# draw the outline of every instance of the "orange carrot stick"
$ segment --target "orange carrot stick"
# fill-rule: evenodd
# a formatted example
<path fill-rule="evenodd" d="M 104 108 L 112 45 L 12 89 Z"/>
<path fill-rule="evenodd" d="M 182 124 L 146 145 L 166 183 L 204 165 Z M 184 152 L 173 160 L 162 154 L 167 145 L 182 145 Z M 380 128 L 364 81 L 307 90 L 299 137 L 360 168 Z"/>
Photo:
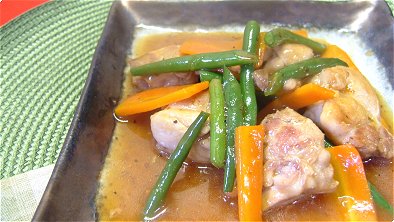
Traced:
<path fill-rule="evenodd" d="M 256 126 L 241 126 L 236 128 L 235 135 L 236 168 L 237 185 L 238 195 L 238 201 L 239 221 L 262 221 L 262 196 L 263 176 L 262 178 L 263 170 L 263 149 L 264 129 L 262 125 L 258 125 Z"/>
<path fill-rule="evenodd" d="M 263 119 L 267 115 L 285 107 L 289 107 L 296 110 L 313 104 L 321 100 L 327 100 L 333 98 L 335 94 L 335 92 L 331 90 L 324 88 L 312 83 L 307 83 L 309 84 L 304 85 L 290 93 L 281 96 L 270 103 L 261 110 L 258 115 L 258 119 Z"/>
<path fill-rule="evenodd" d="M 308 33 L 306 29 L 301 29 L 297 30 L 290 30 L 294 33 L 300 35 L 304 37 L 308 37 Z"/>
<path fill-rule="evenodd" d="M 233 41 L 229 40 L 225 41 L 217 40 L 207 40 L 201 39 L 203 40 L 188 40 L 184 42 L 183 43 L 180 48 L 180 53 L 183 54 L 196 54 L 205 53 L 216 52 L 233 50 L 238 49 L 242 49 L 242 39 L 234 40 Z"/>
<path fill-rule="evenodd" d="M 358 71 L 359 71 L 358 69 L 353 62 L 348 54 L 343 50 L 342 49 L 335 45 L 327 45 L 327 47 L 326 49 L 321 55 L 322 58 L 336 58 L 340 59 L 348 64 L 348 66 L 357 70 Z"/>
<path fill-rule="evenodd" d="M 331 155 L 331 163 L 334 169 L 334 179 L 338 181 L 339 185 L 334 193 L 330 194 L 337 198 L 337 199 L 341 204 L 343 212 L 348 221 L 376 221 L 377 219 L 372 198 L 364 170 L 362 160 L 357 150 L 352 145 L 340 145 L 342 146 L 331 147 L 327 149 Z"/>
<path fill-rule="evenodd" d="M 183 100 L 189 98 L 194 95 L 208 88 L 209 82 L 206 81 L 195 84 L 176 86 L 156 88 L 144 91 L 131 96 L 118 105 L 115 110 L 115 114 L 122 117 L 145 112 L 153 110 L 175 102 Z"/>

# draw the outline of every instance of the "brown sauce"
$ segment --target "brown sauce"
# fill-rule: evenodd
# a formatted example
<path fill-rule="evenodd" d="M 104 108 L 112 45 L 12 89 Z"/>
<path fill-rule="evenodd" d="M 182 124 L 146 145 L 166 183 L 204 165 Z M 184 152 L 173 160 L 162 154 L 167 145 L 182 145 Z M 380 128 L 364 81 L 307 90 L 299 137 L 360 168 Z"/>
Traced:
<path fill-rule="evenodd" d="M 150 191 L 166 162 L 166 158 L 161 156 L 155 149 L 155 142 L 151 134 L 149 117 L 151 113 L 131 117 L 127 123 L 117 123 L 110 148 L 101 177 L 101 182 L 96 201 L 96 205 L 100 220 L 141 220 L 144 206 Z M 223 171 L 214 168 L 190 164 L 182 168 L 170 189 L 160 216 L 158 220 L 226 220 L 238 220 L 237 203 L 236 198 L 227 198 L 222 191 Z M 306 197 L 286 206 L 274 209 L 264 213 L 264 219 L 268 221 L 333 220 L 339 221 L 344 219 L 342 215 L 338 210 L 338 202 L 332 199 L 327 195 L 316 195 Z M 135 53 L 137 57 L 145 52 L 171 44 L 178 44 L 191 37 L 196 38 L 209 36 L 214 39 L 231 39 L 241 38 L 241 34 L 217 34 L 173 33 L 146 37 L 136 42 Z M 374 159 L 365 164 L 365 168 L 368 179 L 374 184 L 388 201 L 393 205 L 393 175 L 392 160 Z M 391 220 L 391 216 L 379 207 L 376 207 L 379 220 Z M 130 78 L 128 74 L 124 84 L 124 95 L 129 95 L 132 91 Z"/>

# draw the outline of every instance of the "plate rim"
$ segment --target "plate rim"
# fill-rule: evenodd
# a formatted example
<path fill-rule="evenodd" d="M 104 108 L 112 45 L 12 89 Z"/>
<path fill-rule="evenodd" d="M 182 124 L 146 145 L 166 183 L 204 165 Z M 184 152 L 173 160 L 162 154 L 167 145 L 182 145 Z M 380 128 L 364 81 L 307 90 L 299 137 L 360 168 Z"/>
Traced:
<path fill-rule="evenodd" d="M 97 72 L 97 64 L 101 62 L 101 58 L 100 54 L 107 43 L 108 37 L 112 34 L 108 32 L 115 21 L 118 20 L 117 13 L 125 13 L 124 10 L 128 10 L 140 7 L 151 4 L 162 3 L 161 1 L 114 1 L 112 4 L 108 14 L 106 22 L 94 53 L 87 77 L 72 121 L 69 128 L 54 168 L 47 186 L 33 217 L 33 221 L 40 220 L 47 220 L 48 216 L 47 214 L 49 209 L 48 202 L 51 199 L 52 191 L 57 188 L 58 183 L 56 183 L 61 175 L 66 171 L 68 166 L 67 163 L 70 153 L 74 151 L 75 139 L 79 137 L 81 132 L 80 124 L 86 114 L 87 111 L 84 106 L 90 98 L 89 95 L 95 80 L 94 79 L 95 75 Z M 227 2 L 234 3 L 244 2 L 241 0 L 236 0 L 234 1 L 206 1 L 202 2 L 192 1 L 187 3 L 183 2 L 180 4 L 196 4 L 223 3 Z M 138 24 L 139 20 L 138 16 L 132 14 L 130 15 L 123 15 L 131 20 L 129 24 Z M 327 2 L 318 2 L 308 1 L 309 3 L 314 2 L 311 4 L 327 4 Z M 91 218 L 87 219 L 93 220 L 98 219 L 94 213 Z M 261 1 L 244 1 L 250 3 L 255 3 Z M 390 79 L 392 86 L 393 84 L 393 78 Z M 121 95 L 121 93 L 117 99 L 118 101 Z M 128 50 L 128 52 L 131 48 L 131 44 Z M 113 134 L 110 135 L 111 139 Z M 172 4 L 176 4 L 173 1 Z M 109 143 L 107 149 L 108 151 Z M 113 133 L 114 128 L 112 130 Z"/>

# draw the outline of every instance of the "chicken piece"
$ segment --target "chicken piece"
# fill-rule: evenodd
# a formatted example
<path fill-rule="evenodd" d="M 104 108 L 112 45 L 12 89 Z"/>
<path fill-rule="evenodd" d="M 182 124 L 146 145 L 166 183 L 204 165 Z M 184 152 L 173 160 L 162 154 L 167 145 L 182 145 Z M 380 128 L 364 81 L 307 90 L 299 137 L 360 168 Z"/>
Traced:
<path fill-rule="evenodd" d="M 324 69 L 319 73 L 311 78 L 308 82 L 311 82 L 326 88 L 343 92 L 352 96 L 368 111 L 373 118 L 380 121 L 380 109 L 378 96 L 377 96 L 375 91 L 366 78 L 360 73 L 356 70 L 348 67 L 340 66 L 333 67 Z"/>
<path fill-rule="evenodd" d="M 194 110 L 199 112 L 202 111 L 209 113 L 210 111 L 210 103 L 209 92 L 210 91 L 206 90 L 188 99 L 173 103 L 167 106 L 167 108 L 177 109 L 181 109 Z"/>
<path fill-rule="evenodd" d="M 170 105 L 165 109 L 156 113 L 151 116 L 151 130 L 153 136 L 157 142 L 157 148 L 161 151 L 168 153 L 172 153 L 175 149 L 183 135 L 192 123 L 197 117 L 201 111 L 209 112 L 209 93 L 205 91 L 193 97 Z M 188 156 L 188 159 L 195 162 L 204 163 L 210 163 L 210 158 L 209 121 L 206 122 L 197 140 L 194 144 Z"/>
<path fill-rule="evenodd" d="M 338 183 L 333 178 L 333 169 L 330 163 L 330 154 L 324 147 L 324 135 L 314 123 L 291 109 L 285 107 L 285 109 L 266 116 L 262 122 L 266 130 L 264 153 L 264 177 L 263 200 L 268 203 L 268 208 L 288 203 L 305 195 L 332 192 L 336 187 Z"/>
<path fill-rule="evenodd" d="M 350 95 L 343 94 L 333 99 L 310 106 L 304 114 L 315 122 L 326 134 L 331 141 L 336 144 L 351 144 L 357 148 L 362 158 L 365 159 L 374 156 L 381 156 L 387 158 L 391 158 L 393 155 L 393 137 L 385 128 L 370 119 L 368 110 L 367 110 Z"/>
<path fill-rule="evenodd" d="M 274 54 L 277 56 L 266 63 L 265 68 L 269 73 L 272 73 L 288 65 L 292 64 L 308 59 L 312 58 L 314 56 L 313 51 L 312 49 L 306 46 L 301 44 L 287 43 L 288 44 L 283 44 L 274 48 Z"/>
<path fill-rule="evenodd" d="M 263 91 L 268 87 L 268 81 L 269 75 L 273 74 L 276 71 L 288 65 L 292 64 L 308 59 L 312 58 L 314 55 L 312 49 L 304 45 L 288 43 L 289 44 L 284 44 L 273 48 L 273 53 L 272 58 L 268 60 L 263 69 L 256 70 L 254 73 L 254 77 L 256 85 Z M 290 79 L 285 82 L 283 90 L 288 91 L 292 90 L 300 85 L 300 80 Z"/>
<path fill-rule="evenodd" d="M 139 90 L 143 90 L 153 88 L 168 86 L 181 85 L 190 84 L 198 82 L 199 78 L 194 72 L 175 72 L 171 73 L 164 73 L 156 75 L 141 76 L 137 76 L 133 77 L 133 83 Z M 180 56 L 179 50 L 180 46 L 178 45 L 169 45 L 169 46 L 152 51 L 138 58 L 128 60 L 130 67 L 134 67 L 139 66 L 146 64 Z"/>
<path fill-rule="evenodd" d="M 268 115 L 263 121 L 266 131 L 264 155 L 264 179 L 263 196 L 268 202 L 268 207 L 284 204 L 299 198 L 303 195 L 331 192 L 337 187 L 337 182 L 333 180 L 333 169 L 330 163 L 330 153 L 324 149 L 324 135 L 310 120 L 302 116 L 293 110 L 287 108 L 274 114 Z M 151 127 L 152 133 L 158 144 L 157 148 L 161 151 L 169 153 L 174 151 L 179 141 L 188 128 L 201 111 L 209 112 L 209 96 L 208 92 L 203 92 L 192 98 L 169 105 L 166 109 L 158 112 L 151 116 Z M 191 161 L 202 163 L 210 163 L 209 124 L 207 121 L 197 141 L 193 146 L 188 156 Z"/>
<path fill-rule="evenodd" d="M 335 144 L 353 144 L 358 150 L 363 159 L 373 156 L 381 156 L 390 159 L 393 155 L 393 136 L 387 129 L 382 126 L 381 121 L 379 100 L 373 88 L 361 73 L 354 69 L 340 66 L 328 68 L 323 70 L 308 81 L 330 89 L 339 91 L 337 98 L 311 106 L 306 111 L 304 115 L 312 119 L 327 135 Z"/>

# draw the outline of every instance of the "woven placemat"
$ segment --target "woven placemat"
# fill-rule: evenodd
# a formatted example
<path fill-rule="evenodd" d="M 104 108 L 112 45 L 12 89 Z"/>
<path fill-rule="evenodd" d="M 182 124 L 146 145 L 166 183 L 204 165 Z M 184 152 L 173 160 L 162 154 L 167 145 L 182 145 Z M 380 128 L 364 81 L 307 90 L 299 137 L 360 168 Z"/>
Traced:
<path fill-rule="evenodd" d="M 26 13 L 0 28 L 0 88 L 0 179 L 54 163 L 57 158 L 62 146 L 83 88 L 97 43 L 101 34 L 112 2 L 108 1 L 73 1 L 51 1 Z"/>

